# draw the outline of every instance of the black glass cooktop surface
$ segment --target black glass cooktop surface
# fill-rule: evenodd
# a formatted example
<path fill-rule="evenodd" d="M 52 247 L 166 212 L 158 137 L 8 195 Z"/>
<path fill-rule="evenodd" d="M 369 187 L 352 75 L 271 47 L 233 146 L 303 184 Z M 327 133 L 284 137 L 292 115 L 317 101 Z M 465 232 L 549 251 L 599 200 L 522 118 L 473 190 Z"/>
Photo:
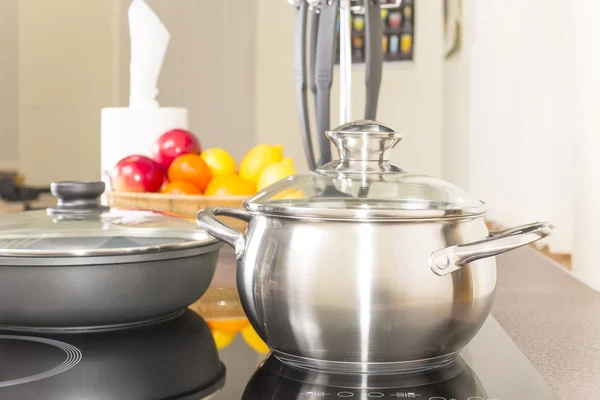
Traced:
<path fill-rule="evenodd" d="M 257 355 L 239 338 L 230 346 L 221 351 L 221 357 L 228 369 L 227 383 L 216 399 L 268 400 L 273 399 L 291 400 L 302 399 L 349 399 L 366 400 L 370 399 L 467 400 L 559 400 L 555 394 L 493 317 L 489 317 L 479 333 L 463 351 L 456 361 L 440 369 L 422 373 L 380 376 L 333 375 L 308 371 L 291 367 L 271 356 Z"/>
<path fill-rule="evenodd" d="M 282 363 L 276 357 L 260 354 L 248 346 L 240 334 L 219 352 L 220 362 L 209 330 L 204 320 L 190 310 L 174 319 L 161 324 L 124 331 L 84 334 L 54 334 L 50 335 L 0 331 L 0 400 L 38 399 L 52 400 L 81 399 L 89 400 L 104 399 L 142 400 L 179 399 L 259 400 L 330 399 L 357 399 L 480 400 L 554 400 L 558 398 L 494 319 L 489 317 L 481 331 L 454 362 L 433 371 L 398 375 L 368 375 L 328 374 L 295 368 Z"/>
<path fill-rule="evenodd" d="M 221 362 L 210 330 L 203 318 L 188 310 L 165 322 L 130 329 L 90 333 L 61 333 L 43 334 L 35 332 L 0 331 L 0 400 L 7 400 L 113 400 L 150 400 L 154 399 L 191 400 L 208 398 L 218 392 L 224 385 L 226 372 L 225 366 Z"/>

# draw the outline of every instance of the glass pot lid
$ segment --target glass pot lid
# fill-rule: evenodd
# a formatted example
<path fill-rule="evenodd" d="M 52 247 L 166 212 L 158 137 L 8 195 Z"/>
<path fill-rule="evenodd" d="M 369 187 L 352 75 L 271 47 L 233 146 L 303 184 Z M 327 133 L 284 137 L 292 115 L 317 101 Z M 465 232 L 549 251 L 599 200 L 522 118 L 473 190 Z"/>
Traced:
<path fill-rule="evenodd" d="M 387 126 L 373 121 L 364 120 L 347 123 L 326 134 L 336 147 L 340 159 L 330 162 L 307 174 L 293 176 L 269 186 L 245 202 L 246 209 L 253 212 L 296 217 L 339 219 L 428 219 L 469 217 L 484 214 L 486 209 L 483 203 L 449 182 L 424 175 L 409 172 L 389 161 L 389 151 L 400 142 L 403 136 Z"/>
<path fill-rule="evenodd" d="M 3 216 L 0 222 L 0 256 L 59 256 L 72 257 L 121 255 L 170 251 L 202 247 L 216 244 L 217 240 L 201 229 L 191 220 L 150 211 L 119 210 L 100 205 L 99 200 L 105 189 L 105 183 L 94 181 L 52 182 L 51 189 L 52 193 L 58 200 L 57 205 L 44 210 L 22 212 Z"/>

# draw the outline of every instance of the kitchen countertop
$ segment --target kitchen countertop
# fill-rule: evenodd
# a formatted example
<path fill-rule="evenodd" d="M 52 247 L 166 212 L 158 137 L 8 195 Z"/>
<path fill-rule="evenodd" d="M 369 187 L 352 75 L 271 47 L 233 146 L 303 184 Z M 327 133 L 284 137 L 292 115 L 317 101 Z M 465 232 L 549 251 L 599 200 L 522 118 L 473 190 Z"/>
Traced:
<path fill-rule="evenodd" d="M 0 199 L 0 214 L 4 214 L 20 212 L 25 211 L 26 205 L 34 209 L 39 209 L 48 207 L 52 206 L 56 204 L 56 198 L 49 193 L 43 193 L 35 200 L 24 202 L 17 201 L 13 202 L 6 201 Z"/>
<path fill-rule="evenodd" d="M 571 400 L 600 398 L 600 294 L 569 275 L 567 271 L 530 248 L 524 248 L 498 257 L 498 283 L 496 299 L 492 311 L 493 315 L 541 375 L 561 398 Z"/>

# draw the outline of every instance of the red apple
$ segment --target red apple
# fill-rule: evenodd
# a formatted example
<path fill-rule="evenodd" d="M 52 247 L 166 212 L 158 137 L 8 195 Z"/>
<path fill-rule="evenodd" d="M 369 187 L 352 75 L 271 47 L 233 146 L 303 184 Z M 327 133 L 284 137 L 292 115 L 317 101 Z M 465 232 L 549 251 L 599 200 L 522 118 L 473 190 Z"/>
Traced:
<path fill-rule="evenodd" d="M 192 132 L 182 129 L 173 129 L 163 134 L 154 142 L 152 150 L 153 158 L 166 172 L 174 159 L 181 155 L 190 153 L 197 154 L 201 154 L 201 147 L 199 142 Z"/>
<path fill-rule="evenodd" d="M 165 176 L 160 166 L 153 160 L 148 157 L 140 155 L 133 155 L 120 160 L 116 165 L 111 172 L 111 184 L 114 191 L 127 192 L 156 192 L 160 190 L 165 180 Z"/>

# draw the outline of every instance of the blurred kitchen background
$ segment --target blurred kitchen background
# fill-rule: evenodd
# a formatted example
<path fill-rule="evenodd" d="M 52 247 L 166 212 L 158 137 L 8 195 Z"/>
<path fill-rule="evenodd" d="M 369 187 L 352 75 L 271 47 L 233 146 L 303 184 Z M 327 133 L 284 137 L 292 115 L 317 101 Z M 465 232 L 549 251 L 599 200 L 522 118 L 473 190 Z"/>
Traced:
<path fill-rule="evenodd" d="M 577 277 L 600 291 L 600 271 L 591 252 L 600 236 L 595 227 L 600 215 L 596 202 L 600 193 L 600 135 L 600 24 L 600 4 L 594 1 L 534 0 L 525 1 L 414 0 L 413 61 L 385 63 L 377 118 L 407 135 L 394 152 L 394 159 L 409 170 L 444 178 L 487 201 L 490 221 L 506 227 L 537 219 L 554 221 L 558 233 L 545 242 L 548 251 Z M 0 0 L 0 170 L 18 170 L 30 185 L 46 185 L 53 180 L 98 179 L 100 167 L 100 110 L 105 107 L 127 106 L 129 93 L 129 36 L 127 20 L 128 0 Z M 218 146 L 227 149 L 238 159 L 256 143 L 282 144 L 300 172 L 306 170 L 295 103 L 292 66 L 293 8 L 284 0 L 176 0 L 146 0 L 171 32 L 171 41 L 159 83 L 161 106 L 188 107 L 191 127 L 205 147 Z M 364 67 L 356 66 L 352 72 L 352 116 L 358 120 L 365 104 Z M 338 123 L 339 88 L 337 74 L 332 97 L 332 127 Z"/>

